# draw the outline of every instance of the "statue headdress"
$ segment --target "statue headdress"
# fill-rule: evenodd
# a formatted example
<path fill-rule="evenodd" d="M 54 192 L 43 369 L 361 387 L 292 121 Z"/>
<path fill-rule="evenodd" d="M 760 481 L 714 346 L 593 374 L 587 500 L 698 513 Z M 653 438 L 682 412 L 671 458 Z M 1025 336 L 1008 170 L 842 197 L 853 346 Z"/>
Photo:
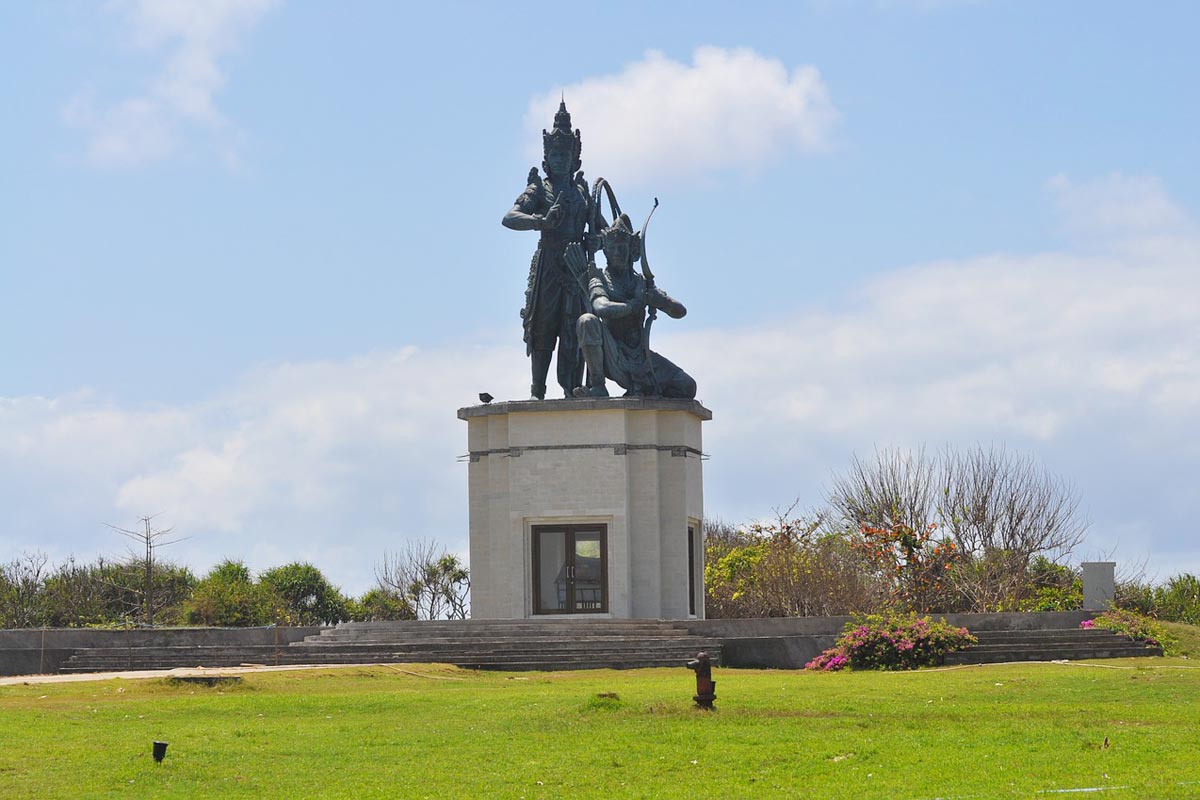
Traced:
<path fill-rule="evenodd" d="M 572 173 L 578 171 L 581 165 L 580 157 L 581 149 L 581 135 L 578 129 L 572 131 L 570 114 L 566 108 L 564 99 L 555 115 L 552 131 L 543 130 L 543 142 L 544 154 L 552 148 L 569 147 L 573 157 Z M 543 161 L 543 169 L 548 173 L 549 171 Z"/>
<path fill-rule="evenodd" d="M 633 230 L 631 221 L 627 214 L 621 212 L 614 222 L 602 231 L 603 248 L 611 241 L 628 242 L 631 262 L 636 261 L 641 257 L 642 251 L 641 235 Z"/>

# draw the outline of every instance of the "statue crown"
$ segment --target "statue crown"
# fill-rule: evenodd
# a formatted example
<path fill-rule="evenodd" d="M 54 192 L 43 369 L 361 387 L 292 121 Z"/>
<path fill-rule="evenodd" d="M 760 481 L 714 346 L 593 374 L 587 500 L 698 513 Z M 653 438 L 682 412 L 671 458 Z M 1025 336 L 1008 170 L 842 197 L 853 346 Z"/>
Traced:
<path fill-rule="evenodd" d="M 550 131 L 543 130 L 543 139 L 544 151 L 559 147 L 570 147 L 577 163 L 581 150 L 581 135 L 579 130 L 572 131 L 570 114 L 565 105 L 564 99 L 554 117 L 554 124 Z M 574 168 L 578 170 L 578 163 Z"/>
<path fill-rule="evenodd" d="M 619 217 L 609 226 L 602 231 L 602 248 L 609 243 L 628 243 L 631 260 L 637 260 L 641 253 L 641 236 L 633 230 L 631 221 L 627 214 L 621 213 Z"/>
<path fill-rule="evenodd" d="M 560 106 L 554 117 L 554 130 L 566 133 L 571 133 L 571 116 L 565 105 L 565 99 L 560 101 Z"/>

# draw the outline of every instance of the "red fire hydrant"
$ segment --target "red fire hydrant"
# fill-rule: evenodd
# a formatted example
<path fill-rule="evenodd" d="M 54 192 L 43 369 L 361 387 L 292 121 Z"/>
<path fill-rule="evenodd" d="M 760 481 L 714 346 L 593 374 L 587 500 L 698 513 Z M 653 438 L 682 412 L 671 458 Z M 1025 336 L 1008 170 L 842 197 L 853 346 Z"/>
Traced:
<path fill-rule="evenodd" d="M 707 652 L 701 651 L 696 658 L 688 661 L 686 666 L 695 672 L 697 685 L 696 694 L 693 698 L 698 708 L 712 711 L 715 698 L 715 682 L 712 678 L 711 669 L 711 661 Z"/>

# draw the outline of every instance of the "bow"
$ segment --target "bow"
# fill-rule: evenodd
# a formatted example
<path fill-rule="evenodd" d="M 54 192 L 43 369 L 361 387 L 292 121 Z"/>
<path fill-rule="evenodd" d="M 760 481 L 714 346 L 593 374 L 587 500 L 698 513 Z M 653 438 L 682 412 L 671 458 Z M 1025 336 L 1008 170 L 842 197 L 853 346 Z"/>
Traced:
<path fill-rule="evenodd" d="M 588 270 L 594 262 L 604 227 L 601 200 L 606 192 L 614 223 L 621 215 L 621 210 L 612 187 L 604 177 L 598 177 L 594 182 L 589 205 L 590 214 L 587 220 L 588 231 L 583 238 L 582 244 L 586 262 L 582 269 L 572 269 L 578 285 L 583 294 L 585 309 L 590 310 L 590 295 L 588 287 Z"/>
<path fill-rule="evenodd" d="M 647 298 L 647 315 L 644 325 L 642 340 L 647 364 L 653 384 L 655 396 L 661 396 L 661 388 L 655 371 L 650 348 L 650 336 L 651 328 L 657 316 L 657 309 Z M 649 265 L 647 256 L 646 237 L 648 225 L 659 203 L 656 196 L 653 205 L 644 222 L 639 236 L 640 242 L 640 264 L 647 294 L 655 288 L 655 280 L 654 275 Z"/>

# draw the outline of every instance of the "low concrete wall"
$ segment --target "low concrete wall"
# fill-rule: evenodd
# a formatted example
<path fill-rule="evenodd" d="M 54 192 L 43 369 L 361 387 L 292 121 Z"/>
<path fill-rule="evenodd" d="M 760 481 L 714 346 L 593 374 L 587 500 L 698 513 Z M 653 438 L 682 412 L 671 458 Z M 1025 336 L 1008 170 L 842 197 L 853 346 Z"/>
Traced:
<path fill-rule="evenodd" d="M 277 644 L 283 646 L 321 632 L 321 627 L 259 627 L 255 628 L 166 628 L 119 630 L 97 629 L 34 629 L 0 630 L 0 676 L 56 673 L 61 666 L 77 649 L 98 648 L 164 646 L 264 646 Z"/>
<path fill-rule="evenodd" d="M 821 617 L 693 620 L 686 624 L 691 634 L 721 639 L 724 667 L 798 669 L 825 649 L 832 646 L 850 617 Z M 1077 628 L 1081 621 L 1095 615 L 1089 611 L 1062 612 L 963 614 L 929 615 L 935 619 L 944 618 L 948 623 L 975 631 L 1032 630 Z"/>

